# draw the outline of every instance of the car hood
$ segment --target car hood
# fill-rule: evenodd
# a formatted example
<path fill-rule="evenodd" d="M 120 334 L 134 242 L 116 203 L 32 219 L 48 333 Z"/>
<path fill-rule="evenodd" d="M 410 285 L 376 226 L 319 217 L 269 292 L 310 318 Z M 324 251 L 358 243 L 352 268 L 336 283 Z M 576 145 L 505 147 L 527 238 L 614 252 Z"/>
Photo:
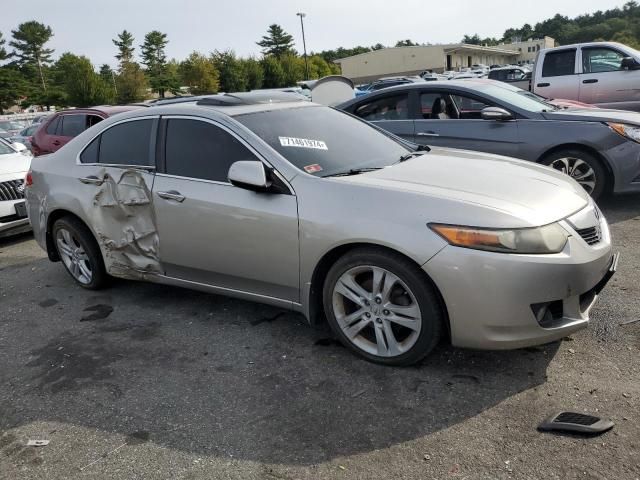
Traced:
<path fill-rule="evenodd" d="M 595 109 L 591 108 L 583 109 L 578 108 L 574 109 L 569 109 L 543 113 L 544 118 L 551 120 L 574 121 L 594 121 L 601 122 L 608 121 L 640 125 L 640 113 L 629 111 L 606 109 Z"/>
<path fill-rule="evenodd" d="M 544 225 L 560 220 L 585 207 L 589 202 L 589 196 L 579 184 L 566 175 L 547 167 L 533 163 L 506 157 L 470 151 L 444 148 L 432 148 L 431 152 L 383 169 L 358 175 L 336 178 L 342 181 L 421 194 L 475 206 L 501 213 L 511 219 L 511 227 Z"/>
<path fill-rule="evenodd" d="M 5 181 L 19 178 L 23 178 L 29 169 L 32 157 L 18 153 L 10 154 L 0 155 L 0 181 Z"/>

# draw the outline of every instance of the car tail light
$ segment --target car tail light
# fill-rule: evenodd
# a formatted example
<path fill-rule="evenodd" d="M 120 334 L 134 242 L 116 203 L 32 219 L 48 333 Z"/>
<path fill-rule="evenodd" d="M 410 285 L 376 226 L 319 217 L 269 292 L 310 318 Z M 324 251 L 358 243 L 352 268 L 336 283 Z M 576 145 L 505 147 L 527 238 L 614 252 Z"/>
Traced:
<path fill-rule="evenodd" d="M 32 186 L 33 182 L 32 176 L 32 172 L 33 171 L 29 170 L 25 178 L 24 185 L 25 187 L 29 187 Z"/>

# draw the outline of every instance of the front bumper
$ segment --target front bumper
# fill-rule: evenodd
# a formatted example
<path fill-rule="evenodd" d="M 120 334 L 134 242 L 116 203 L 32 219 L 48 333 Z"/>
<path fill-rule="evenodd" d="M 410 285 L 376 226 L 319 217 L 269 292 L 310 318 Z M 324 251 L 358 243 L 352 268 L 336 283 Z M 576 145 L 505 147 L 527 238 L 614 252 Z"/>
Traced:
<path fill-rule="evenodd" d="M 563 252 L 550 255 L 518 255 L 487 252 L 450 246 L 446 247 L 422 267 L 439 288 L 445 302 L 449 317 L 452 343 L 456 346 L 481 349 L 511 349 L 546 343 L 560 339 L 588 325 L 590 312 L 599 292 L 615 272 L 618 257 L 613 255 L 607 229 L 606 236 L 598 245 L 590 246 L 578 236 L 571 236 Z"/>

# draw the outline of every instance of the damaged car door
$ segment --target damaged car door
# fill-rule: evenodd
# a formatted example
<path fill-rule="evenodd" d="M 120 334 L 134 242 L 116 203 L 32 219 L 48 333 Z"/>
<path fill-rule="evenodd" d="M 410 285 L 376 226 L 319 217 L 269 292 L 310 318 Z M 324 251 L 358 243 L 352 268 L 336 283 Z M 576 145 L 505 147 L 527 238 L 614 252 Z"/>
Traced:
<path fill-rule="evenodd" d="M 161 159 L 153 190 L 153 200 L 160 238 L 160 251 L 162 266 L 167 277 L 219 287 L 227 293 L 240 292 L 290 302 L 299 302 L 299 261 L 297 201 L 292 191 L 287 188 L 287 194 L 258 192 L 231 185 L 228 180 L 229 167 L 236 161 L 263 161 L 257 153 L 229 129 L 213 121 L 195 117 L 171 116 L 162 118 L 160 129 L 162 141 Z"/>
<path fill-rule="evenodd" d="M 104 255 L 106 271 L 110 274 L 124 278 L 141 279 L 145 274 L 162 274 L 158 257 L 158 236 L 153 213 L 151 193 L 155 169 L 155 146 L 158 117 L 142 117 L 115 123 L 93 139 L 78 156 L 78 198 L 86 199 L 84 207 Z M 74 244 L 69 239 L 69 246 L 73 250 Z"/>

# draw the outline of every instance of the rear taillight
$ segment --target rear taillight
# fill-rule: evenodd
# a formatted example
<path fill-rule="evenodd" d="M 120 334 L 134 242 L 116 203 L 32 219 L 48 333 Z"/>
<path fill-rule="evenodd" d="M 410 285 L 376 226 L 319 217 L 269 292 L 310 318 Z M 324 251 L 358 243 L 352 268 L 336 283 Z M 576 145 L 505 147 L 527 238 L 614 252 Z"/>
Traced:
<path fill-rule="evenodd" d="M 25 187 L 29 187 L 33 185 L 32 173 L 30 169 L 26 175 L 24 183 Z"/>

